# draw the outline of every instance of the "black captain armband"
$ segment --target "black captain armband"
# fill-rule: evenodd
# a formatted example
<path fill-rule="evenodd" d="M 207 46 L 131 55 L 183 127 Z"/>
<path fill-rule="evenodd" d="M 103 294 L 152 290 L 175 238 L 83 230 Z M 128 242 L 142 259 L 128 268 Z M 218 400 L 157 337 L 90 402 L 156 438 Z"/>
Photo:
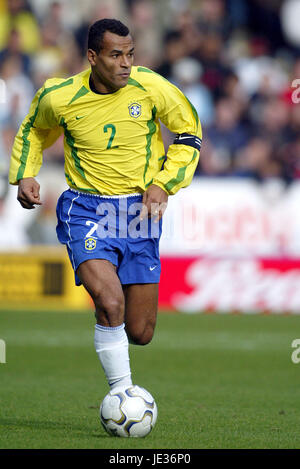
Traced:
<path fill-rule="evenodd" d="M 187 133 L 182 133 L 184 134 L 177 134 L 174 140 L 173 144 L 181 144 L 190 146 L 195 148 L 199 151 L 200 151 L 202 140 L 197 136 L 192 135 Z"/>

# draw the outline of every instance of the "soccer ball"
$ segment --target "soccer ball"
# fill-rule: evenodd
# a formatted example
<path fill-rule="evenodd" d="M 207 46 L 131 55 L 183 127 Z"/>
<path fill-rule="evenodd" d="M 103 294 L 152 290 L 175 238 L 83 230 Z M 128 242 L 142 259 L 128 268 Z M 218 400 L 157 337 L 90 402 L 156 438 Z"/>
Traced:
<path fill-rule="evenodd" d="M 110 391 L 103 400 L 100 406 L 100 420 L 105 430 L 111 435 L 121 437 L 144 437 L 150 433 L 156 422 L 157 416 L 157 406 L 153 397 L 148 391 L 141 387 L 135 385 L 119 387 Z"/>

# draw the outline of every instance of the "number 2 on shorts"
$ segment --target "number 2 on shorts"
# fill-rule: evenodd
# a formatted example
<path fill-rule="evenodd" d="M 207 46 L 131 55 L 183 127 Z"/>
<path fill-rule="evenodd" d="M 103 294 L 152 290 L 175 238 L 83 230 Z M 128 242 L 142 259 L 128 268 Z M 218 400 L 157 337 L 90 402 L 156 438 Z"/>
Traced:
<path fill-rule="evenodd" d="M 88 232 L 85 237 L 86 238 L 91 237 L 95 231 L 96 231 L 98 227 L 98 223 L 96 223 L 92 221 L 88 220 L 87 222 L 86 220 L 86 225 L 88 226 L 92 226 L 92 227 Z"/>

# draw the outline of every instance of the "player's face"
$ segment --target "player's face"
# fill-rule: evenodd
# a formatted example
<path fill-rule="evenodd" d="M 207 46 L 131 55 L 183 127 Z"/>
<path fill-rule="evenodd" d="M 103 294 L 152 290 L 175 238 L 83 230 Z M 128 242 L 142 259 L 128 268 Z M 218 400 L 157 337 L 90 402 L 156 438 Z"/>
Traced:
<path fill-rule="evenodd" d="M 102 47 L 98 55 L 89 48 L 88 54 L 88 58 L 93 70 L 93 78 L 96 82 L 95 84 L 99 91 L 105 93 L 113 92 L 127 85 L 133 63 L 133 52 L 134 48 L 133 41 L 130 35 L 125 37 L 119 36 L 110 32 L 106 31 L 103 36 Z"/>

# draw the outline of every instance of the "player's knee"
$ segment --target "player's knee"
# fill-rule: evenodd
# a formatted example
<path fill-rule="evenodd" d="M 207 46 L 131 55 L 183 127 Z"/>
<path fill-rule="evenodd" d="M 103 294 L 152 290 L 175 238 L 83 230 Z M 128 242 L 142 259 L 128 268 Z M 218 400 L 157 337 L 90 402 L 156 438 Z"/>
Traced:
<path fill-rule="evenodd" d="M 129 331 L 127 331 L 130 342 L 136 345 L 142 345 L 140 346 L 146 345 L 150 343 L 153 337 L 154 333 L 154 327 L 151 325 L 149 325 L 142 329 L 136 329 Z"/>
<path fill-rule="evenodd" d="M 102 298 L 99 294 L 99 298 L 97 295 L 94 298 L 94 302 L 96 307 L 96 311 L 95 315 L 98 322 L 102 323 L 104 318 L 106 319 L 111 326 L 113 326 L 123 321 L 124 313 L 124 299 L 116 297 Z"/>

